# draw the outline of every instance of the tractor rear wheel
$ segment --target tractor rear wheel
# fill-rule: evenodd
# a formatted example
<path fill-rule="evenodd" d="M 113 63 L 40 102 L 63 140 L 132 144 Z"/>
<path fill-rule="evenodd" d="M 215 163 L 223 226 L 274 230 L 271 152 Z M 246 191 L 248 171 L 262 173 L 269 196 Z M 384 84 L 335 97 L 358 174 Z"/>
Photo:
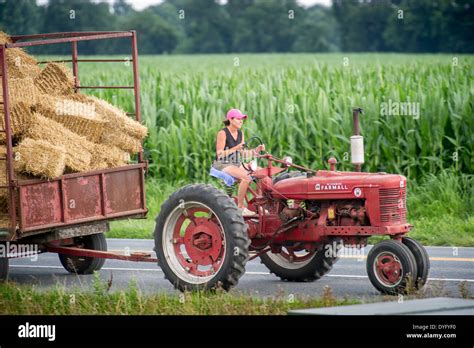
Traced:
<path fill-rule="evenodd" d="M 416 278 L 415 285 L 417 289 L 421 289 L 426 283 L 428 277 L 430 266 L 429 256 L 425 248 L 419 242 L 412 238 L 409 237 L 405 237 L 401 240 L 403 244 L 408 247 L 414 256 L 417 266 L 417 274 Z"/>
<path fill-rule="evenodd" d="M 260 255 L 261 262 L 274 274 L 283 280 L 297 282 L 311 282 L 319 279 L 331 270 L 333 266 L 338 259 L 337 253 L 333 253 L 331 248 L 329 255 L 327 248 L 321 246 L 314 251 L 302 252 L 295 252 L 290 248 L 282 247 L 281 253 L 273 253 L 270 251 L 264 254 Z M 343 245 L 341 240 L 335 240 L 336 249 Z"/>
<path fill-rule="evenodd" d="M 226 291 L 237 284 L 239 278 L 245 273 L 245 266 L 248 259 L 248 248 L 250 243 L 247 233 L 247 227 L 242 216 L 233 199 L 221 191 L 210 185 L 200 184 L 186 186 L 173 193 L 161 207 L 160 213 L 156 220 L 155 239 L 155 248 L 160 266 L 166 278 L 180 291 L 193 290 L 209 290 L 221 287 Z"/>
<path fill-rule="evenodd" d="M 384 240 L 372 247 L 367 256 L 367 271 L 369 279 L 375 288 L 384 294 L 394 295 L 399 294 L 405 294 L 410 283 L 414 286 L 417 275 L 417 264 L 414 256 L 408 247 L 396 240 Z"/>
<path fill-rule="evenodd" d="M 74 256 L 63 254 L 58 254 L 61 263 L 66 270 L 71 273 L 84 274 L 90 274 L 101 269 L 105 262 L 105 259 L 101 258 Z M 107 251 L 107 243 L 103 233 L 83 236 L 73 238 L 75 243 L 71 246 L 87 249 L 103 251 Z"/>

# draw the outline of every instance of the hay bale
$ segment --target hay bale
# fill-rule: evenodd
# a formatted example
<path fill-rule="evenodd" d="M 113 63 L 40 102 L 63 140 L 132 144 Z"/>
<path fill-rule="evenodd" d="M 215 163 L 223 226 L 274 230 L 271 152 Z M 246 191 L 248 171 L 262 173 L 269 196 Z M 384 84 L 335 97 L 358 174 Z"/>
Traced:
<path fill-rule="evenodd" d="M 0 31 L 0 45 L 2 45 L 8 43 L 12 43 L 12 41 L 9 35 L 2 31 Z"/>
<path fill-rule="evenodd" d="M 117 127 L 124 133 L 132 137 L 142 140 L 147 136 L 148 130 L 145 126 L 127 116 L 126 112 L 114 106 L 103 100 L 97 98 L 93 96 L 89 96 L 88 99 L 95 103 L 97 112 L 105 119 L 112 123 Z"/>
<path fill-rule="evenodd" d="M 12 105 L 19 102 L 26 101 L 29 103 L 36 103 L 38 94 L 32 78 L 27 77 L 25 78 L 12 78 L 8 79 L 9 101 L 11 106 Z M 3 101 L 3 88 L 0 83 L 0 101 L 4 102 Z"/>
<path fill-rule="evenodd" d="M 32 122 L 33 118 L 33 114 L 29 105 L 23 102 L 19 102 L 10 107 L 10 121 L 12 134 L 14 137 L 18 137 L 25 133 L 30 126 Z M 0 108 L 0 129 L 5 129 L 5 123 L 4 112 L 3 108 Z M 5 142 L 6 138 L 6 134 L 2 131 L 0 134 L 0 141 Z"/>
<path fill-rule="evenodd" d="M 101 138 L 108 121 L 104 120 L 96 113 L 94 104 L 81 102 L 68 98 L 58 97 L 42 95 L 34 106 L 34 110 L 42 114 L 42 115 L 60 123 L 70 130 L 82 136 L 86 137 L 87 140 L 94 142 L 99 142 Z"/>
<path fill-rule="evenodd" d="M 51 119 L 45 117 L 38 113 L 35 113 L 31 125 L 25 133 L 25 136 L 37 140 L 48 139 L 49 142 L 56 145 L 64 147 L 66 150 L 66 167 L 74 172 L 79 172 L 88 170 L 92 156 L 88 149 L 94 145 L 83 137 L 78 135 L 64 127 L 63 125 Z"/>
<path fill-rule="evenodd" d="M 39 91 L 45 94 L 52 95 L 71 95 L 74 91 L 74 78 L 72 73 L 70 69 L 65 65 L 61 63 L 48 63 L 38 76 L 35 78 L 34 82 Z"/>
<path fill-rule="evenodd" d="M 101 144 L 95 144 L 91 151 L 92 155 L 91 166 L 90 170 L 96 170 L 109 168 L 113 168 L 126 165 L 130 160 L 130 155 L 126 152 L 114 146 L 109 146 Z"/>
<path fill-rule="evenodd" d="M 41 69 L 37 62 L 35 58 L 31 56 L 22 49 L 20 48 L 8 48 L 6 56 L 7 59 L 8 73 L 9 78 L 35 78 L 41 73 Z"/>
<path fill-rule="evenodd" d="M 15 159 L 19 171 L 46 178 L 52 179 L 61 176 L 64 172 L 66 164 L 66 149 L 60 145 L 54 145 L 45 140 L 36 140 L 28 138 L 24 138 L 16 148 Z"/>
<path fill-rule="evenodd" d="M 6 164 L 6 160 L 1 160 L 0 163 L 0 185 L 6 185 L 7 183 L 7 175 Z M 13 160 L 15 176 L 17 177 L 18 176 L 20 171 L 20 167 L 18 163 L 15 160 L 15 155 L 16 147 L 14 147 L 13 150 Z M 2 158 L 6 158 L 6 145 L 0 145 L 0 157 Z M 1 191 L 0 194 L 1 196 Z"/>
<path fill-rule="evenodd" d="M 100 140 L 100 143 L 110 146 L 115 146 L 131 154 L 138 153 L 142 148 L 142 144 L 140 139 L 134 138 L 128 135 L 113 127 L 113 123 L 109 123 L 105 126 L 105 130 Z"/>
<path fill-rule="evenodd" d="M 30 55 L 26 53 L 23 49 L 19 48 L 8 48 L 6 51 L 6 59 L 8 67 L 8 74 L 10 78 L 24 78 L 29 77 L 33 78 L 37 76 L 41 71 L 41 70 L 36 59 Z M 5 33 L 0 31 L 0 45 L 12 43 L 10 36 Z M 3 73 L 0 68 L 0 73 L 4 74 Z"/>

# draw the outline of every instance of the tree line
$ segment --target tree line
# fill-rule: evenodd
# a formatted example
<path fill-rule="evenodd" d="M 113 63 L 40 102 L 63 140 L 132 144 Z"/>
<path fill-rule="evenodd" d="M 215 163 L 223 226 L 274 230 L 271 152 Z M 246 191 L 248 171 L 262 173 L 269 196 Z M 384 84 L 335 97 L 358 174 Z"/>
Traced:
<path fill-rule="evenodd" d="M 301 6 L 294 0 L 228 0 L 224 3 L 214 0 L 167 0 L 137 12 L 126 0 L 116 0 L 112 3 L 86 0 L 49 0 L 47 4 L 38 5 L 35 0 L 2 0 L 0 4 L 0 29 L 11 34 L 27 34 L 51 32 L 104 30 L 138 30 L 140 54 L 187 53 L 273 52 L 448 52 L 470 53 L 474 51 L 474 2 L 470 0 L 334 0 L 331 7 L 316 5 L 306 8 Z M 80 42 L 81 54 L 120 54 L 129 52 L 129 45 L 120 45 L 120 40 L 104 42 Z M 69 52 L 69 46 L 55 45 L 41 48 L 41 53 L 57 54 Z"/>

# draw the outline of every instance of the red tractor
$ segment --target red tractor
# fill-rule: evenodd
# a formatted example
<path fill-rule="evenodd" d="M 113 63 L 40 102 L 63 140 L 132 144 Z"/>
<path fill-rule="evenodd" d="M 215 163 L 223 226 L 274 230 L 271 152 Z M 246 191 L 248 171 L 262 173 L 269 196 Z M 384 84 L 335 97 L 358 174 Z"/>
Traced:
<path fill-rule="evenodd" d="M 369 236 L 390 236 L 371 248 L 367 256 L 367 273 L 372 284 L 382 293 L 397 294 L 406 292 L 408 287 L 421 288 L 427 280 L 429 269 L 428 253 L 420 243 L 406 236 L 412 227 L 406 220 L 406 178 L 402 175 L 382 173 L 366 173 L 359 171 L 363 162 L 363 140 L 359 133 L 359 114 L 362 109 L 353 109 L 355 135 L 351 137 L 352 163 L 356 165 L 356 172 L 337 171 L 335 158 L 329 159 L 330 169 L 316 171 L 293 164 L 289 158 L 279 159 L 267 153 L 257 156 L 267 161 L 267 167 L 251 171 L 255 182 L 255 188 L 250 187 L 247 199 L 248 208 L 257 215 L 243 218 L 232 196 L 208 184 L 195 184 L 186 186 L 173 193 L 162 206 L 157 221 L 155 233 L 155 248 L 160 265 L 166 278 L 179 290 L 212 289 L 218 287 L 227 290 L 236 285 L 240 277 L 244 274 L 246 262 L 258 256 L 272 273 L 287 281 L 315 281 L 331 270 L 343 247 L 365 247 Z M 298 170 L 289 171 L 290 167 Z"/>

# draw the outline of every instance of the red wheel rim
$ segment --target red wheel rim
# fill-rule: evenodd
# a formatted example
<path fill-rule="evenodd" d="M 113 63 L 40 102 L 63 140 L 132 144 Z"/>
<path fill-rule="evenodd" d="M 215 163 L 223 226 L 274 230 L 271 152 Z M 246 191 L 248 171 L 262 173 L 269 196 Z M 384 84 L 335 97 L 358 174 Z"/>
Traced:
<path fill-rule="evenodd" d="M 388 252 L 385 252 L 378 255 L 377 256 L 374 261 L 374 267 L 375 273 L 377 277 L 384 285 L 389 286 L 394 286 L 400 283 L 402 279 L 403 273 L 403 268 L 399 259 L 392 253 Z"/>
<path fill-rule="evenodd" d="M 187 208 L 178 219 L 174 228 L 173 235 L 173 245 L 175 254 L 179 263 L 189 274 L 200 277 L 206 277 L 216 273 L 220 268 L 223 259 L 225 248 L 224 243 L 223 232 L 218 221 L 209 210 L 203 207 Z"/>
<path fill-rule="evenodd" d="M 299 251 L 291 247 L 285 247 L 281 249 L 280 255 L 288 261 L 293 263 L 294 262 L 303 262 L 308 260 L 312 258 L 316 250 L 310 251 L 302 255 L 296 254 L 295 251 Z"/>

